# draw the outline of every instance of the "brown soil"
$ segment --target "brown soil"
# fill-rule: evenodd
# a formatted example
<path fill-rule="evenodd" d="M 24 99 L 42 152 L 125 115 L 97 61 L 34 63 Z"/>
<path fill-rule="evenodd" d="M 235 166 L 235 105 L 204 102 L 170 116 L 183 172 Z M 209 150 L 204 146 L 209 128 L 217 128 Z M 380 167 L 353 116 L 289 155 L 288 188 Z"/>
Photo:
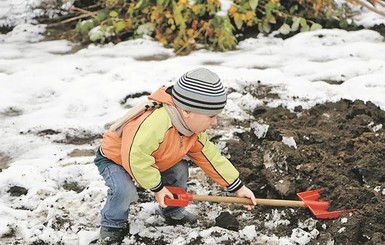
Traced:
<path fill-rule="evenodd" d="M 332 240 L 336 244 L 385 244 L 385 227 L 384 223 L 385 211 L 385 200 L 384 196 L 385 180 L 385 134 L 381 124 L 385 126 L 385 112 L 370 102 L 342 100 L 336 103 L 319 104 L 308 110 L 297 108 L 294 113 L 284 108 L 275 108 L 261 107 L 255 108 L 253 114 L 257 122 L 269 125 L 266 136 L 258 139 L 253 129 L 238 135 L 239 141 L 228 142 L 228 146 L 232 161 L 239 169 L 244 182 L 252 189 L 259 198 L 271 198 L 299 200 L 296 193 L 314 189 L 324 189 L 321 196 L 323 200 L 332 201 L 329 210 L 348 209 L 356 209 L 350 214 L 342 214 L 347 219 L 318 220 L 317 227 L 319 234 L 308 244 L 326 244 Z M 289 208 L 282 207 L 278 210 L 286 210 L 286 217 L 291 223 L 287 226 L 278 226 L 272 233 L 278 236 L 290 236 L 292 229 L 298 227 L 298 221 L 302 221 L 315 216 L 307 209 L 295 208 L 293 212 L 288 212 Z M 271 207 L 259 206 L 255 213 L 255 220 L 262 220 Z M 297 148 L 282 143 L 282 136 L 293 137 Z M 264 232 L 265 228 L 263 223 L 255 223 L 257 231 Z"/>
<path fill-rule="evenodd" d="M 343 100 L 338 102 L 318 105 L 306 110 L 299 107 L 293 112 L 281 107 L 276 108 L 264 107 L 255 108 L 252 113 L 255 119 L 244 122 L 232 121 L 231 125 L 242 126 L 251 129 L 235 135 L 235 139 L 227 142 L 229 158 L 240 171 L 242 179 L 258 198 L 298 200 L 297 193 L 310 190 L 323 189 L 321 199 L 332 202 L 329 211 L 344 209 L 356 209 L 352 213 L 343 213 L 339 219 L 317 219 L 308 208 L 273 207 L 259 205 L 252 213 L 247 212 L 239 205 L 223 205 L 223 211 L 230 211 L 235 220 L 227 216 L 221 224 L 220 217 L 223 213 L 214 220 L 207 218 L 207 210 L 213 209 L 215 204 L 199 203 L 196 210 L 200 216 L 199 228 L 207 229 L 215 225 L 227 228 L 229 232 L 254 225 L 258 233 L 279 237 L 290 237 L 295 229 L 300 227 L 314 236 L 308 244 L 313 245 L 339 244 L 370 245 L 385 244 L 385 227 L 384 223 L 385 211 L 385 126 L 385 111 L 369 102 Z M 102 136 L 87 132 L 68 133 L 60 143 L 77 145 L 88 144 L 96 147 L 93 142 Z M 273 228 L 265 226 L 277 209 L 281 220 L 286 220 L 289 224 L 281 224 Z M 142 241 L 148 244 L 167 244 L 169 240 L 147 238 L 135 235 L 136 242 Z M 63 188 L 69 191 L 81 192 L 85 187 L 72 182 L 64 183 Z M 258 138 L 255 129 L 255 123 L 269 125 L 266 135 Z M 71 152 L 70 157 L 88 156 L 93 155 L 95 151 L 78 149 Z M 231 236 L 224 244 L 251 244 L 247 240 Z M 60 133 L 52 130 L 35 132 L 26 132 L 49 138 Z M 153 202 L 153 196 L 139 189 L 140 202 Z M 25 195 L 26 190 L 16 186 L 10 188 L 8 192 L 15 196 Z M 201 185 L 212 184 L 203 173 L 197 172 L 197 180 Z M 290 146 L 282 142 L 284 136 L 294 138 L 295 146 Z M 7 165 L 8 157 L 0 152 L 0 166 Z M 202 244 L 199 237 L 189 244 Z M 62 219 L 57 221 L 57 229 L 61 228 Z M 221 135 L 212 137 L 214 141 L 220 140 Z M 190 189 L 194 189 L 194 182 L 190 182 Z M 213 192 L 217 186 L 213 184 Z M 212 193 L 221 195 L 224 193 Z"/>

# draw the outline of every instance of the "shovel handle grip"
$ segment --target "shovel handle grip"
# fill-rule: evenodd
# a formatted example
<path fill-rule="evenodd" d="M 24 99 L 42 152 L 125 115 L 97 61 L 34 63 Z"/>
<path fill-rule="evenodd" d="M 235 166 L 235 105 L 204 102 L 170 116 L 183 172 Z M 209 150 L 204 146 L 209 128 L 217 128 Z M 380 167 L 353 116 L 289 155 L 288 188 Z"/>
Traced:
<path fill-rule="evenodd" d="M 247 205 L 253 205 L 251 199 L 243 197 L 235 197 L 219 196 L 197 195 L 192 195 L 192 200 L 199 201 L 219 202 L 230 203 L 235 203 Z M 283 200 L 275 199 L 256 199 L 256 203 L 259 205 L 277 206 L 298 207 L 305 207 L 305 203 L 302 201 Z"/>

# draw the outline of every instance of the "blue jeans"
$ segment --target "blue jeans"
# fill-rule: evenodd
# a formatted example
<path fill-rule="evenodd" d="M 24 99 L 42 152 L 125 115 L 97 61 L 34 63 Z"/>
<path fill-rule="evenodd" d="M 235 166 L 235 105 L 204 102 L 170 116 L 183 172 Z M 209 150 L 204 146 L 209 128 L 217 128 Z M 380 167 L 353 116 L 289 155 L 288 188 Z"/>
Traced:
<path fill-rule="evenodd" d="M 138 196 L 136 187 L 131 177 L 123 167 L 117 164 L 101 155 L 99 151 L 96 154 L 95 163 L 98 167 L 101 164 L 107 165 L 101 173 L 100 173 L 104 179 L 107 186 L 108 186 L 107 197 L 105 204 L 101 211 L 101 226 L 117 228 L 125 228 L 128 222 L 129 208 L 130 204 L 138 200 Z M 161 173 L 162 181 L 164 185 L 175 186 L 181 187 L 187 190 L 187 180 L 189 176 L 188 171 L 188 162 L 183 160 L 171 168 Z M 166 208 L 160 208 L 161 214 L 167 216 L 177 213 L 184 209 L 181 207 L 168 207 Z"/>

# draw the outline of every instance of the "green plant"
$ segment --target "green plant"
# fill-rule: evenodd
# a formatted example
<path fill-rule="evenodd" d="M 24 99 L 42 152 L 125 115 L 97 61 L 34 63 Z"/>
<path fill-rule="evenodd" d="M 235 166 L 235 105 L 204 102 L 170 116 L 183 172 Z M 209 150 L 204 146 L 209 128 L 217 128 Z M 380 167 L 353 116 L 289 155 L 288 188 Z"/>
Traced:
<path fill-rule="evenodd" d="M 293 1 L 265 0 L 234 0 L 228 9 L 224 9 L 219 0 L 158 0 L 154 1 L 146 0 L 100 0 L 103 8 L 92 19 L 79 22 L 76 28 L 78 35 L 83 42 L 117 42 L 131 38 L 137 38 L 146 35 L 152 37 L 166 46 L 174 48 L 176 54 L 186 54 L 197 48 L 203 47 L 216 51 L 226 51 L 234 49 L 237 43 L 235 33 L 244 33 L 254 29 L 261 33 L 267 34 L 277 31 L 283 35 L 288 35 L 299 32 L 310 31 L 322 28 L 319 20 L 331 18 L 338 18 L 343 25 L 345 16 L 341 10 L 336 8 L 333 0 L 303 0 Z"/>

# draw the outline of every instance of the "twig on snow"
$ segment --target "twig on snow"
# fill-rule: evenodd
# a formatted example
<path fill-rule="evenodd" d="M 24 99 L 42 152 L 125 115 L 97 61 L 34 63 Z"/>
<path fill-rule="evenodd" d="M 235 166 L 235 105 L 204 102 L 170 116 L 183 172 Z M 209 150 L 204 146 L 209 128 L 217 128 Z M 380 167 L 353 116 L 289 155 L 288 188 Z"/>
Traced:
<path fill-rule="evenodd" d="M 368 3 L 361 0 L 347 0 L 347 2 L 349 2 L 353 4 L 358 4 L 380 15 L 385 17 L 385 13 L 383 12 L 382 12 L 373 6 L 369 4 Z M 377 3 L 378 3 L 383 6 L 385 5 L 385 3 L 381 1 L 375 0 L 373 1 Z"/>

